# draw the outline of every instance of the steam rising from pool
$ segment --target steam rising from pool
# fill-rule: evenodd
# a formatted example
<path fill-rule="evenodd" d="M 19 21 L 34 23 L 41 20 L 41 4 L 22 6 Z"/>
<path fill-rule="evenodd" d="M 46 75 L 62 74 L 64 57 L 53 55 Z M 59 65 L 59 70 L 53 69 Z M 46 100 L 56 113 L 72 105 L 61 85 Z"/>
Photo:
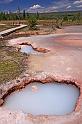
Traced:
<path fill-rule="evenodd" d="M 63 115 L 68 114 L 74 111 L 76 104 L 77 101 L 79 96 L 79 89 L 76 87 L 70 84 L 69 85 L 65 84 L 61 84 L 57 83 L 56 84 L 52 83 L 47 84 L 43 84 L 35 82 L 36 83 L 32 83 L 28 85 L 23 89 L 19 91 L 16 91 L 12 93 L 5 99 L 4 107 L 5 107 L 12 110 L 21 110 L 25 113 L 30 113 L 34 115 Z"/>

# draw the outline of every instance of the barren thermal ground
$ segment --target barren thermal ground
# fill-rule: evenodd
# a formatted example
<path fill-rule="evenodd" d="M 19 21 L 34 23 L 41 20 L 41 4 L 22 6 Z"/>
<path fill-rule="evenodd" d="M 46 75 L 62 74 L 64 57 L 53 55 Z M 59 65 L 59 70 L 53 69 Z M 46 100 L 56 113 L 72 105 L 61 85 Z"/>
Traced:
<path fill-rule="evenodd" d="M 15 38 L 8 40 L 7 45 L 10 47 L 14 47 L 14 49 L 20 53 L 22 57 L 24 56 L 23 60 L 21 57 L 20 63 L 21 61 L 22 63 L 21 67 L 24 67 L 24 70 L 17 77 L 10 81 L 5 83 L 6 84 L 2 83 L 0 86 L 0 101 L 1 105 L 0 110 L 0 122 L 3 124 L 7 123 L 10 124 L 10 123 L 14 124 L 18 123 L 29 124 L 75 124 L 81 124 L 82 120 L 82 75 L 81 77 L 82 71 L 82 60 L 81 62 L 82 56 L 82 34 L 80 33 L 69 33 L 65 32 L 67 33 L 58 34 L 42 35 L 27 37 L 23 37 Z M 72 85 L 72 86 L 77 88 L 79 92 L 78 91 L 77 99 L 74 106 L 73 110 L 64 115 L 62 114 L 56 115 L 56 113 L 50 115 L 49 112 L 52 113 L 52 111 L 44 108 L 48 107 L 48 103 L 51 108 L 52 104 L 50 104 L 49 103 L 49 100 L 46 104 L 46 101 L 50 99 L 48 98 L 52 98 L 51 103 L 53 103 L 54 99 L 55 96 L 51 97 L 50 94 L 54 93 L 54 90 L 52 90 L 54 84 L 59 84 L 64 86 L 64 84 L 67 86 Z M 16 95 L 14 95 L 17 91 L 20 102 L 18 101 L 19 106 L 21 104 L 22 106 L 23 96 L 25 93 L 22 93 L 22 101 L 21 98 L 21 92 L 24 92 L 20 89 L 24 90 L 24 87 L 25 89 L 27 85 L 27 89 L 28 90 L 24 91 L 28 93 L 28 96 L 25 95 L 28 98 L 27 103 L 27 105 L 29 101 L 31 107 L 28 108 L 31 108 L 30 112 L 28 113 L 28 109 L 26 107 L 23 112 L 20 106 L 19 109 L 14 110 L 10 108 L 13 106 L 16 108 L 17 104 L 15 100 L 18 99 Z M 67 102 L 71 105 L 71 102 L 75 96 L 70 96 Z M 59 103 L 56 104 L 62 105 L 65 101 L 62 100 L 67 96 L 69 95 L 61 97 L 63 98 Z M 61 86 L 60 88 L 57 92 L 57 97 L 60 90 L 62 95 L 64 90 L 65 89 L 61 90 Z M 34 108 L 36 103 L 36 110 L 32 109 L 32 104 L 34 104 Z M 11 101 L 8 101 L 7 98 L 11 93 L 10 100 Z M 38 97 L 40 98 L 41 96 L 41 102 L 39 102 L 43 104 L 39 104 Z M 70 92 L 71 94 L 75 93 L 75 90 L 74 92 L 72 88 Z M 46 99 L 46 92 L 48 92 L 47 97 L 48 99 Z M 45 99 L 43 103 L 42 101 L 43 97 Z M 24 104 L 26 100 L 24 96 Z M 43 107 L 44 109 L 44 114 L 41 113 L 43 113 Z M 32 90 L 30 92 L 30 90 L 32 86 Z M 9 102 L 13 101 L 13 98 L 15 102 Z M 7 106 L 11 106 L 9 109 Z M 38 114 L 37 110 L 39 110 L 39 114 Z M 48 84 L 48 89 L 47 89 L 46 90 L 47 86 Z M 30 101 L 29 98 L 29 93 L 30 95 Z M 37 114 L 34 115 L 33 113 L 37 113 Z M 47 90 L 51 91 L 49 95 L 49 91 Z M 44 92 L 45 96 L 41 94 L 43 94 Z M 26 114 L 26 109 L 27 109 L 27 113 Z M 61 110 L 57 110 L 58 112 Z M 46 114 L 46 110 L 48 114 Z M 37 84 L 34 83 L 37 82 Z M 65 90 L 67 93 L 66 89 Z M 64 95 L 66 94 L 65 92 Z M 60 96 L 59 99 L 61 98 Z M 35 102 L 38 101 L 37 103 Z M 5 106 L 6 103 L 7 105 Z"/>

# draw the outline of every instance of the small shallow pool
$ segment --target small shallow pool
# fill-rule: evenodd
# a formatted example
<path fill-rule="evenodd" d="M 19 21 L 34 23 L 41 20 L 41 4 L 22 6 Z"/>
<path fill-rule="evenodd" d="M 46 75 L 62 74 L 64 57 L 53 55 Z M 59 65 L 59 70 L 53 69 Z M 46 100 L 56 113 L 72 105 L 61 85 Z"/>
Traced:
<path fill-rule="evenodd" d="M 33 46 L 27 45 L 21 45 L 21 47 L 20 52 L 28 54 L 40 54 L 40 52 L 36 51 L 31 47 Z"/>

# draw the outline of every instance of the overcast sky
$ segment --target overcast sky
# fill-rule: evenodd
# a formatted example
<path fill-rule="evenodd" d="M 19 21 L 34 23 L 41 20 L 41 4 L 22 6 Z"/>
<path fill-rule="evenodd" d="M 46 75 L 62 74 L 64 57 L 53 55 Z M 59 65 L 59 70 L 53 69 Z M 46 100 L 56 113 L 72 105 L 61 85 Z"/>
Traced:
<path fill-rule="evenodd" d="M 65 11 L 69 11 L 74 10 L 72 11 L 77 10 L 82 10 L 82 0 L 0 0 L 0 11 L 4 11 L 2 10 L 9 11 L 16 11 L 16 10 L 19 6 L 21 10 L 25 9 L 26 11 L 31 12 L 38 12 L 36 11 L 43 12 L 52 12 Z"/>

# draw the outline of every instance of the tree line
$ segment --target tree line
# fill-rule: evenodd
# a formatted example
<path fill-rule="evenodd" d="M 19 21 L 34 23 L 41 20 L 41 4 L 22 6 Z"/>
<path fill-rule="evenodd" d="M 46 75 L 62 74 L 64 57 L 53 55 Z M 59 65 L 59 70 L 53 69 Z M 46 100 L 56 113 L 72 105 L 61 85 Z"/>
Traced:
<path fill-rule="evenodd" d="M 80 12 L 73 12 L 69 14 L 69 12 L 65 12 L 61 13 L 62 12 L 58 13 L 54 13 L 56 12 L 50 13 L 37 13 L 39 12 L 35 13 L 29 13 L 24 10 L 21 12 L 19 7 L 17 10 L 18 11 L 14 13 L 12 12 L 0 12 L 0 20 L 25 20 L 30 18 L 28 17 L 35 16 L 37 20 L 38 19 L 42 20 L 53 19 L 62 19 L 63 21 L 67 21 L 72 20 L 70 21 L 81 20 L 82 18 L 82 13 Z"/>
<path fill-rule="evenodd" d="M 15 13 L 9 12 L 0 12 L 0 20 L 25 20 L 30 18 L 30 16 L 34 16 L 32 15 L 34 14 L 30 14 L 26 12 L 25 11 L 24 9 L 23 12 L 19 12 L 19 11 Z M 35 15 L 34 13 L 35 18 L 36 17 L 37 20 L 39 16 L 39 15 L 38 11 Z"/>

